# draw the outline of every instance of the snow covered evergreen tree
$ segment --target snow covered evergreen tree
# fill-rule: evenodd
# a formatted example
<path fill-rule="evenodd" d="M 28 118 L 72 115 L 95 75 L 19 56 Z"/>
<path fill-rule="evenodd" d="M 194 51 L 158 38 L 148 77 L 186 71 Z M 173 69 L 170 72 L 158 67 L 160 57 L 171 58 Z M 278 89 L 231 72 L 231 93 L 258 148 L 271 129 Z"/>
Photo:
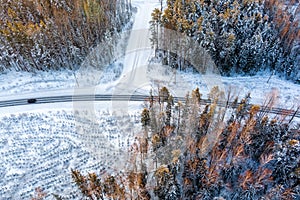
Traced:
<path fill-rule="evenodd" d="M 234 73 L 251 74 L 264 70 L 276 71 L 278 74 L 295 81 L 299 80 L 299 68 L 300 64 L 299 53 L 299 36 L 300 30 L 297 19 L 295 19 L 296 14 L 284 8 L 284 1 L 276 1 L 232 0 L 209 1 L 203 0 L 198 1 L 192 0 L 167 0 L 167 7 L 164 11 L 161 19 L 161 23 L 164 28 L 181 32 L 192 38 L 209 51 L 219 70 L 225 75 L 229 75 Z"/>
<path fill-rule="evenodd" d="M 107 0 L 103 1 L 91 0 L 66 0 L 58 1 L 40 0 L 32 1 L 28 0 L 22 1 L 16 1 L 0 0 L 0 49 L 6 49 L 0 52 L 0 71 L 7 69 L 23 70 L 27 71 L 56 69 L 57 70 L 63 68 L 75 69 L 79 67 L 82 62 L 91 49 L 109 36 L 121 31 L 122 27 L 128 22 L 131 16 L 131 6 L 129 2 L 125 0 Z"/>
<path fill-rule="evenodd" d="M 142 126 L 150 128 L 146 136 L 142 133 L 134 143 L 136 148 L 129 153 L 134 157 L 129 161 L 132 167 L 120 173 L 116 172 L 113 177 L 108 174 L 103 177 L 91 173 L 85 176 L 76 170 L 72 171 L 73 179 L 85 196 L 92 200 L 91 195 L 100 195 L 117 199 L 123 198 L 130 199 L 229 199 L 237 200 L 242 199 L 248 200 L 257 199 L 300 199 L 299 177 L 300 145 L 299 125 L 293 125 L 287 120 L 277 121 L 276 118 L 270 119 L 260 106 L 250 104 L 250 94 L 243 99 L 228 102 L 227 117 L 223 117 L 219 99 L 224 99 L 224 94 L 216 87 L 209 93 L 210 103 L 202 106 L 200 90 L 196 89 L 186 97 L 185 103 L 167 104 L 157 101 L 153 102 L 141 112 Z M 167 116 L 171 109 L 172 115 L 181 116 L 177 119 L 165 117 L 157 120 L 151 116 L 151 112 Z M 141 151 L 147 147 L 147 152 Z M 107 193 L 103 188 L 107 187 Z"/>

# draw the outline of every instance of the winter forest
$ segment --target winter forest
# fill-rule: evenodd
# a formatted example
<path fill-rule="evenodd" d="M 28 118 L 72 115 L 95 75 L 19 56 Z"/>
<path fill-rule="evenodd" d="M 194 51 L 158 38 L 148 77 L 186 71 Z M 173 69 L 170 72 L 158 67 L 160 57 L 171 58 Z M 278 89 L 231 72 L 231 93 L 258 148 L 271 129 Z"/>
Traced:
<path fill-rule="evenodd" d="M 159 27 L 163 27 L 167 29 L 175 30 L 190 37 L 202 47 L 208 50 L 222 75 L 231 75 L 235 73 L 253 75 L 258 72 L 267 70 L 273 72 L 293 81 L 299 82 L 300 60 L 300 56 L 299 44 L 300 40 L 299 17 L 299 7 L 294 7 L 295 1 L 273 0 L 223 0 L 219 1 L 201 0 L 167 0 L 167 7 L 163 10 L 158 8 L 153 11 L 152 16 L 152 41 L 156 49 L 164 48 L 159 45 L 164 40 L 163 31 L 159 31 Z M 174 67 L 178 59 L 172 57 Z M 183 55 L 176 55 L 179 57 Z"/>
<path fill-rule="evenodd" d="M 235 0 L 209 1 L 203 0 L 199 1 L 185 0 L 162 0 L 159 2 L 168 4 L 166 9 L 158 8 L 153 11 L 151 24 L 153 45 L 157 48 L 164 48 L 157 45 L 164 40 L 161 32 L 159 33 L 158 27 L 175 30 L 190 37 L 202 47 L 208 50 L 218 68 L 223 75 L 231 75 L 235 73 L 252 75 L 259 71 L 269 71 L 296 82 L 300 79 L 299 70 L 300 63 L 299 52 L 300 33 L 299 26 L 299 6 L 294 6 L 296 1 L 272 0 Z M 119 31 L 131 18 L 131 3 L 124 0 L 104 1 L 87 0 L 65 1 L 51 1 L 45 0 L 29 1 L 10 1 L 2 0 L 0 11 L 0 46 L 1 50 L 0 57 L 1 61 L 0 66 L 1 71 L 8 68 L 28 71 L 58 69 L 62 68 L 77 69 L 90 49 L 104 39 Z"/>
<path fill-rule="evenodd" d="M 250 200 L 257 199 L 275 200 L 286 199 L 296 199 L 300 198 L 299 175 L 299 154 L 300 150 L 299 137 L 299 127 L 292 126 L 290 117 L 277 120 L 269 118 L 267 112 L 259 113 L 260 106 L 249 106 L 250 95 L 240 100 L 231 95 L 225 96 L 216 86 L 209 95 L 212 103 L 201 107 L 202 95 L 198 89 L 192 91 L 190 95 L 186 96 L 185 102 L 179 102 L 175 103 L 167 88 L 163 87 L 159 92 L 159 99 L 150 98 L 141 114 L 141 124 L 143 128 L 141 132 L 137 137 L 129 153 L 128 163 L 126 169 L 119 172 L 115 171 L 112 175 L 101 177 L 95 172 L 84 174 L 77 170 L 72 170 L 72 176 L 77 186 L 87 199 L 165 199 L 169 200 L 182 199 Z M 224 109 L 217 106 L 219 99 L 226 99 L 227 105 Z"/>
<path fill-rule="evenodd" d="M 10 169 L 0 166 L 0 200 L 8 198 L 10 188 L 17 188 L 23 184 L 24 179 L 32 180 L 20 194 L 21 198 L 34 200 L 51 199 L 85 199 L 142 200 L 159 199 L 166 200 L 189 199 L 218 200 L 287 200 L 300 199 L 300 145 L 299 102 L 292 110 L 282 109 L 280 113 L 270 112 L 276 104 L 275 95 L 271 95 L 260 105 L 252 104 L 250 93 L 241 98 L 234 89 L 225 92 L 217 86 L 212 87 L 206 96 L 199 88 L 191 88 L 182 99 L 172 95 L 172 90 L 162 84 L 149 91 L 139 106 L 129 108 L 138 109 L 138 116 L 115 117 L 108 109 L 101 113 L 97 123 L 82 115 L 72 107 L 69 111 L 67 104 L 60 104 L 60 110 L 43 112 L 43 107 L 36 113 L 20 113 L 4 117 L 0 116 L 0 154 L 8 167 L 15 162 L 23 166 L 33 168 L 31 172 L 35 174 L 34 169 L 38 164 L 26 164 L 31 154 L 45 156 L 45 167 L 38 168 L 39 174 L 37 181 L 21 170 Z M 266 73 L 270 78 L 275 75 L 298 86 L 300 81 L 300 4 L 297 0 L 157 0 L 149 22 L 149 40 L 154 53 L 149 61 L 161 64 L 177 72 L 191 69 L 201 74 L 210 70 L 220 73 L 221 77 L 254 76 L 260 73 Z M 82 65 L 93 48 L 108 41 L 114 44 L 101 47 L 105 53 L 96 58 L 110 63 L 103 76 L 109 80 L 108 72 L 117 70 L 115 78 L 127 78 L 125 73 L 120 72 L 123 68 L 113 69 L 116 65 L 114 55 L 118 41 L 111 39 L 128 40 L 119 36 L 133 26 L 134 17 L 141 5 L 141 1 L 124 0 L 0 0 L 0 73 L 6 74 L 9 70 L 24 73 L 76 71 L 86 65 Z M 81 151 L 81 145 L 87 145 L 84 140 L 92 135 L 99 136 L 101 144 L 111 157 L 106 157 L 111 166 L 104 166 L 104 161 L 96 162 L 97 157 L 86 150 Z M 215 69 L 198 68 L 192 64 L 206 62 L 206 52 L 214 63 Z M 28 153 L 26 148 L 34 146 L 32 141 L 40 141 L 42 151 L 36 150 Z M 58 171 L 62 168 L 68 172 L 62 171 L 58 179 L 46 170 Z M 28 155 L 20 161 L 12 159 L 25 151 Z M 6 148 L 10 144 L 22 147 L 20 151 Z M 114 158 L 120 164 L 118 168 L 113 168 L 111 163 Z M 145 58 L 136 52 L 134 63 L 138 63 L 138 57 Z M 105 141 L 118 141 L 118 144 L 105 144 Z M 27 145 L 23 149 L 23 139 Z M 114 145 L 120 148 L 115 152 Z M 100 147 L 91 149 L 96 152 Z M 137 74 L 133 66 L 131 71 Z M 109 87 L 118 87 L 112 83 Z M 42 137 L 36 132 L 43 132 Z M 60 156 L 67 159 L 61 161 Z M 55 157 L 55 163 L 50 160 Z M 87 165 L 93 167 L 83 168 Z"/>
<path fill-rule="evenodd" d="M 1 0 L 0 5 L 0 47 L 1 51 L 0 56 L 0 70 L 3 71 L 8 68 L 24 71 L 47 70 L 57 70 L 65 68 L 77 70 L 84 59 L 92 47 L 96 45 L 113 34 L 121 31 L 121 29 L 129 20 L 131 16 L 131 5 L 125 0 L 106 0 L 102 1 L 92 0 L 37 0 L 13 1 Z"/>

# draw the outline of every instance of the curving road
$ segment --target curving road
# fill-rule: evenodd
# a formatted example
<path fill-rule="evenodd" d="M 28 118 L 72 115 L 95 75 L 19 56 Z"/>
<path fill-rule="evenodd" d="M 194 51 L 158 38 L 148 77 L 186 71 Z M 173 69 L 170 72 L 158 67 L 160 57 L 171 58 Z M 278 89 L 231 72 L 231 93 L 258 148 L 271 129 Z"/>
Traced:
<path fill-rule="evenodd" d="M 0 107 L 6 107 L 17 106 L 37 104 L 58 103 L 67 102 L 93 101 L 140 101 L 140 102 L 152 100 L 154 101 L 158 100 L 159 96 L 154 96 L 150 97 L 146 95 L 103 95 L 98 94 L 94 95 L 67 95 L 61 96 L 41 97 L 33 99 L 35 103 L 28 103 L 28 99 L 22 99 L 10 100 L 0 101 Z M 265 106 L 261 106 L 260 112 L 295 117 L 300 118 L 300 106 L 295 110 L 283 109 L 274 107 L 270 108 Z M 233 106 L 233 102 L 218 101 L 216 105 L 223 107 L 235 107 L 239 105 Z M 211 100 L 207 99 L 201 99 L 200 104 L 203 105 L 211 104 Z M 183 102 L 185 101 L 185 97 L 174 97 L 174 101 L 176 102 L 180 101 Z"/>

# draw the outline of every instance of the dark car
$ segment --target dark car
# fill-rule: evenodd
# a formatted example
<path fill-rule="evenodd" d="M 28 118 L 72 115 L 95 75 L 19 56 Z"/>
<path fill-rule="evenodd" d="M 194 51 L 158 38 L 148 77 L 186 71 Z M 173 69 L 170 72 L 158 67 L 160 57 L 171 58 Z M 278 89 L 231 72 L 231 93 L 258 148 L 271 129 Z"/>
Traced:
<path fill-rule="evenodd" d="M 27 102 L 30 103 L 36 103 L 37 100 L 35 99 L 28 99 Z"/>

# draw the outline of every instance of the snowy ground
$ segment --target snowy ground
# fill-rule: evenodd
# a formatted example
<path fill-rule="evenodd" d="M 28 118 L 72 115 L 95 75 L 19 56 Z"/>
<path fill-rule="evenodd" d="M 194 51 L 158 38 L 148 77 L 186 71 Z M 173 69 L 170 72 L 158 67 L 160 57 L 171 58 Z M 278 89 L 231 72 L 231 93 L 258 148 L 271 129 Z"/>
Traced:
<path fill-rule="evenodd" d="M 64 70 L 66 71 L 52 72 L 40 72 L 34 75 L 26 72 L 16 72 L 12 71 L 0 75 L 0 100 L 6 100 L 10 99 L 45 96 L 68 94 L 73 95 L 76 84 L 75 79 L 71 71 Z M 236 90 L 236 94 L 241 97 L 250 92 L 252 97 L 252 103 L 262 104 L 269 94 L 274 93 L 277 97 L 278 107 L 289 108 L 295 105 L 299 105 L 300 99 L 300 86 L 291 82 L 283 80 L 278 77 L 272 76 L 268 83 L 269 75 L 265 75 L 228 77 L 216 77 L 221 80 L 222 85 L 227 91 L 230 87 Z M 197 87 L 198 87 L 203 94 L 207 94 L 209 90 L 209 87 L 206 80 L 205 75 L 198 74 L 190 72 L 176 72 L 176 79 L 174 71 L 166 70 L 168 72 L 161 78 L 166 81 L 162 81 L 161 86 L 171 84 L 180 87 L 183 83 L 190 85 L 179 94 L 183 94 Z M 106 84 L 113 80 L 115 84 L 124 80 L 119 77 L 124 77 L 128 74 L 122 74 L 122 63 L 116 63 L 114 68 L 105 68 L 105 76 L 99 80 L 99 83 L 108 86 L 106 90 L 99 90 L 99 93 L 109 93 L 113 92 L 112 88 L 114 84 Z M 145 95 L 150 93 L 147 89 L 158 89 L 153 86 L 146 88 L 142 91 Z M 156 72 L 152 72 L 151 76 L 154 81 L 162 74 L 155 75 Z M 142 84 L 136 87 L 137 90 L 144 85 Z M 99 85 L 98 87 L 103 87 Z"/>
<path fill-rule="evenodd" d="M 143 103 L 121 102 L 93 103 L 69 103 L 19 106 L 7 108 L 0 108 L 0 173 L 0 199 L 29 199 L 36 187 L 40 187 L 49 193 L 61 194 L 74 200 L 71 193 L 75 186 L 71 184 L 70 168 L 76 168 L 85 172 L 120 165 L 122 156 L 111 155 L 120 153 L 120 149 L 126 150 L 134 136 L 140 132 L 139 115 Z M 133 5 L 138 8 L 125 55 L 109 66 L 102 69 L 81 69 L 74 74 L 70 71 L 28 73 L 11 71 L 0 75 L 0 100 L 83 93 L 116 94 L 149 94 L 150 88 L 156 91 L 157 87 L 167 86 L 174 96 L 183 96 L 189 91 L 198 87 L 205 96 L 215 84 L 227 91 L 231 88 L 241 98 L 251 91 L 252 103 L 262 104 L 266 97 L 277 96 L 277 107 L 289 108 L 300 103 L 300 86 L 274 76 L 268 81 L 269 75 L 259 75 L 252 77 L 222 77 L 214 75 L 203 75 L 195 73 L 174 71 L 163 66 L 148 62 L 153 56 L 153 51 L 150 47 L 148 25 L 153 8 L 160 5 L 158 0 L 133 0 Z"/>
<path fill-rule="evenodd" d="M 122 151 L 127 151 L 127 147 L 131 145 L 132 138 L 134 134 L 138 134 L 139 124 L 138 117 L 134 115 L 129 116 L 118 121 L 106 111 L 99 111 L 98 115 L 97 122 L 90 122 L 83 118 L 78 118 L 74 113 L 69 111 L 52 109 L 47 111 L 46 110 L 8 115 L 0 117 L 0 152 L 1 160 L 0 175 L 1 179 L 0 186 L 0 199 L 31 199 L 34 189 L 39 187 L 49 194 L 49 199 L 53 199 L 51 193 L 62 195 L 71 199 L 80 199 L 78 193 L 74 192 L 75 186 L 72 182 L 70 173 L 71 169 L 78 169 L 85 173 L 94 171 L 101 174 L 110 171 L 114 171 L 117 164 L 126 164 L 122 157 Z M 97 135 L 92 135 L 86 133 L 92 128 Z M 97 154 L 91 153 L 91 148 L 97 149 Z M 130 134 L 123 132 L 127 129 L 131 129 Z M 122 124 L 124 126 L 122 130 L 117 127 Z"/>

